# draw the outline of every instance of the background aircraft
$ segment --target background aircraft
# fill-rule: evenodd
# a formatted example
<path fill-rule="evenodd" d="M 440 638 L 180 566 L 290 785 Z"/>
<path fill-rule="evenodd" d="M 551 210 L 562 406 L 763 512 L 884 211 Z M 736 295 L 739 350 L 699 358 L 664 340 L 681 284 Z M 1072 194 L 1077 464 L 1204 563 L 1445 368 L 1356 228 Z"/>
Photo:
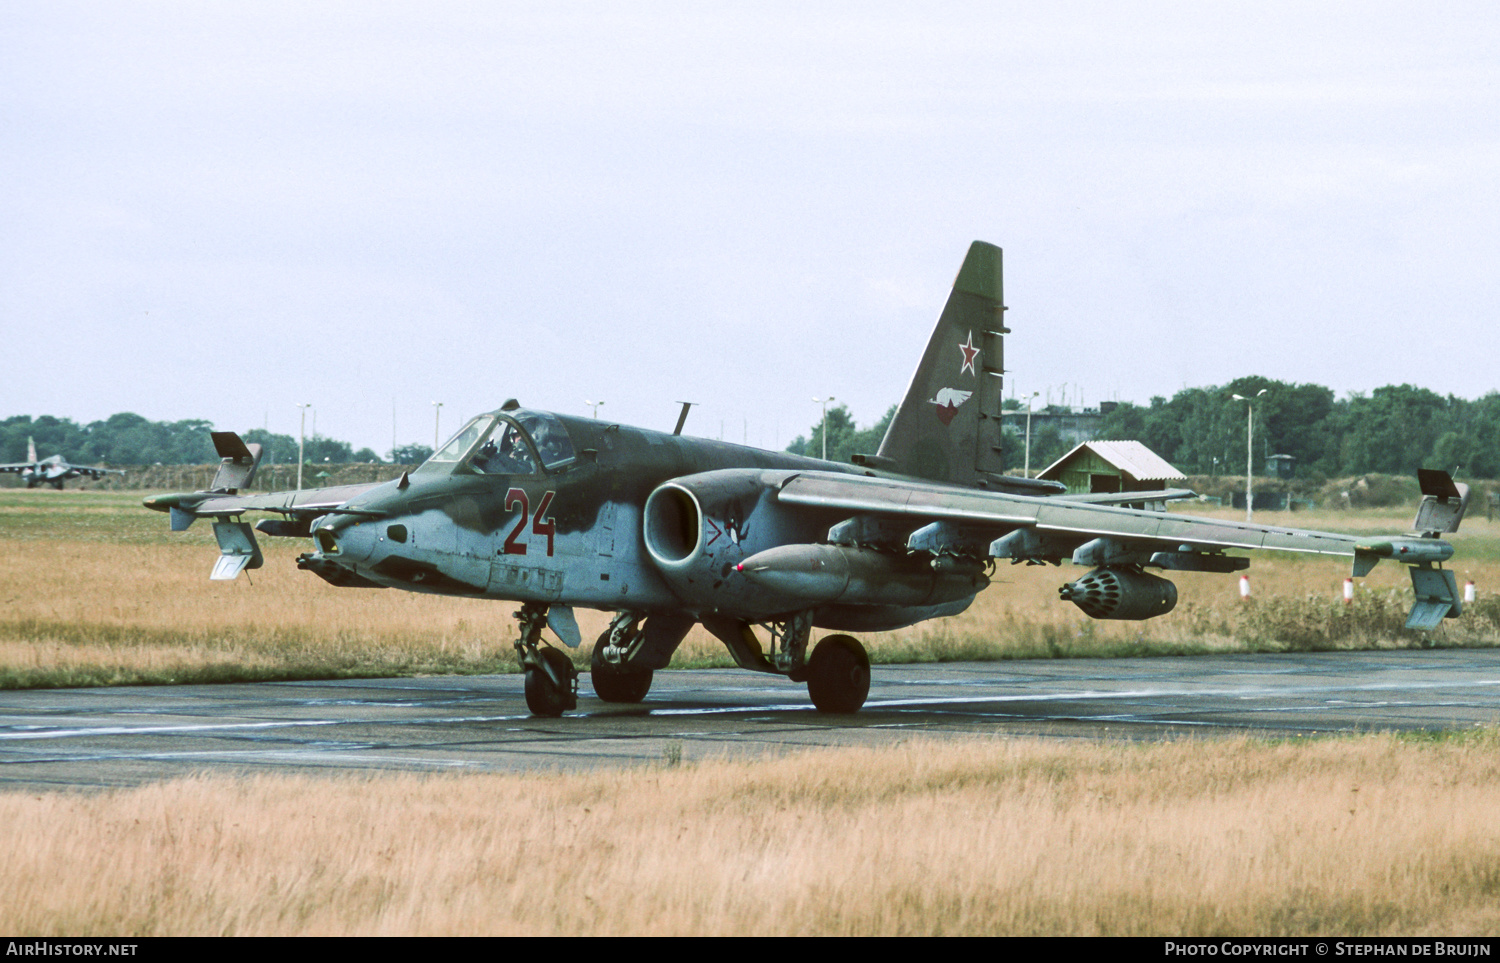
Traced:
<path fill-rule="evenodd" d="M 42 484 L 48 484 L 60 491 L 67 480 L 84 476 L 97 479 L 111 473 L 124 475 L 125 471 L 95 467 L 74 465 L 65 461 L 60 454 L 38 461 L 34 440 L 28 436 L 28 461 L 23 463 L 0 464 L 0 473 L 19 473 L 29 489 Z"/>
<path fill-rule="evenodd" d="M 1369 538 L 1198 518 L 1165 512 L 1165 502 L 1192 492 L 1161 492 L 1153 511 L 1120 507 L 1143 494 L 1069 495 L 1056 483 L 1000 475 L 1003 308 L 1000 249 L 973 243 L 917 370 L 877 454 L 858 456 L 848 465 L 526 409 L 513 400 L 471 421 L 419 468 L 386 483 L 242 497 L 261 453 L 231 433 L 214 434 L 222 464 L 210 491 L 146 498 L 146 507 L 170 513 L 174 531 L 209 516 L 222 552 L 211 577 L 226 580 L 263 562 L 254 532 L 313 539 L 297 565 L 337 585 L 517 600 L 528 706 L 552 717 L 576 705 L 577 677 L 570 660 L 541 637 L 547 627 L 568 647 L 582 643 L 573 608 L 583 606 L 617 613 L 593 649 L 591 682 L 604 701 L 638 702 L 691 628 L 699 623 L 721 640 L 741 667 L 806 682 L 812 702 L 824 712 L 857 712 L 868 692 L 871 668 L 863 646 L 845 631 L 885 631 L 963 611 L 987 584 L 996 561 L 1087 565 L 1092 571 L 1060 588 L 1060 595 L 1097 619 L 1143 619 L 1166 613 L 1176 605 L 1175 584 L 1144 569 L 1234 572 L 1250 564 L 1227 549 L 1267 549 L 1351 556 L 1356 577 L 1386 557 L 1410 564 L 1417 599 L 1407 626 L 1428 629 L 1460 611 L 1454 574 L 1440 566 L 1454 551 L 1439 535 L 1457 529 L 1469 492 L 1441 472 L 1422 472 L 1424 497 L 1413 535 Z M 238 518 L 249 510 L 282 514 L 252 526 Z M 834 629 L 810 650 L 813 629 Z"/>

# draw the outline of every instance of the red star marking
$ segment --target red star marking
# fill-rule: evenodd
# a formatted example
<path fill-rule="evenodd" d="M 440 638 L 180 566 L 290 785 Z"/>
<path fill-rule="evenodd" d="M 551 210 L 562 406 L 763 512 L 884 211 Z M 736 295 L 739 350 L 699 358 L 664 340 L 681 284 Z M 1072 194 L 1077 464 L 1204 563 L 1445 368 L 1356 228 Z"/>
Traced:
<path fill-rule="evenodd" d="M 981 350 L 972 345 L 972 331 L 969 331 L 967 342 L 957 345 L 963 356 L 963 361 L 960 374 L 966 371 L 972 374 L 977 374 L 975 367 L 975 361 Z"/>

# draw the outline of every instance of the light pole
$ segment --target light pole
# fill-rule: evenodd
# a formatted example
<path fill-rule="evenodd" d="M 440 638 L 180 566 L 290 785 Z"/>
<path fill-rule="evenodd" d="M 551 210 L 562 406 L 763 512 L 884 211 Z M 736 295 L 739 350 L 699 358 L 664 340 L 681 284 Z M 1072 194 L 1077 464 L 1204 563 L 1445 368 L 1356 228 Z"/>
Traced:
<path fill-rule="evenodd" d="M 301 490 L 303 486 L 303 471 L 305 444 L 306 412 L 312 405 L 299 403 L 295 405 L 301 409 L 299 432 L 299 449 L 297 483 L 297 490 Z"/>
<path fill-rule="evenodd" d="M 606 403 L 603 401 L 592 401 L 586 400 L 585 404 L 592 407 L 592 417 L 597 420 L 597 409 Z"/>
<path fill-rule="evenodd" d="M 1253 522 L 1253 404 L 1255 400 L 1266 394 L 1268 389 L 1263 388 L 1253 396 L 1247 397 L 1232 393 L 1233 399 L 1247 402 L 1247 459 L 1246 522 Z"/>
<path fill-rule="evenodd" d="M 828 402 L 836 400 L 833 395 L 826 398 L 820 398 L 815 397 L 811 400 L 822 405 L 822 421 L 821 425 L 822 445 L 822 459 L 827 461 L 827 406 Z"/>
<path fill-rule="evenodd" d="M 1024 477 L 1030 478 L 1029 469 L 1029 463 L 1031 431 L 1032 405 L 1034 401 L 1041 393 L 1035 390 L 1027 399 L 1027 413 L 1025 443 L 1025 456 L 1023 472 Z"/>
<path fill-rule="evenodd" d="M 440 439 L 440 410 L 444 403 L 436 401 L 430 402 L 435 410 L 435 417 L 434 440 L 433 453 L 437 452 Z"/>

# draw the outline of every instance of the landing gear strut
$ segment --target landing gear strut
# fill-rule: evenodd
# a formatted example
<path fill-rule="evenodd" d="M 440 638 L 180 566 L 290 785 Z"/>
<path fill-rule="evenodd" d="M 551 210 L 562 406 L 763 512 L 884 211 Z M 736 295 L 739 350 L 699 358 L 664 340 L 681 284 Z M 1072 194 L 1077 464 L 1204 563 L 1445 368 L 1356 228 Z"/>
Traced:
<path fill-rule="evenodd" d="M 515 615 L 520 624 L 520 636 L 514 644 L 525 671 L 525 695 L 528 708 L 536 716 L 556 718 L 577 705 L 577 671 L 568 657 L 559 650 L 541 645 L 541 631 L 546 625 L 547 605 L 526 602 Z"/>
<path fill-rule="evenodd" d="M 643 700 L 651 686 L 654 673 L 652 669 L 629 664 L 629 658 L 638 651 L 644 636 L 644 630 L 638 627 L 639 616 L 628 612 L 622 612 L 615 617 L 610 626 L 596 641 L 591 658 L 591 682 L 596 694 L 602 701 L 618 703 L 637 703 Z"/>
<path fill-rule="evenodd" d="M 770 653 L 764 651 L 751 623 L 719 618 L 703 619 L 704 626 L 724 643 L 740 668 L 781 675 L 795 682 L 806 682 L 812 703 L 821 713 L 852 714 L 862 707 L 868 695 L 871 679 L 869 658 L 861 643 L 849 635 L 833 635 L 822 638 L 808 657 L 807 650 L 812 629 L 813 614 L 810 610 L 792 614 L 782 621 L 762 624 L 770 633 Z"/>

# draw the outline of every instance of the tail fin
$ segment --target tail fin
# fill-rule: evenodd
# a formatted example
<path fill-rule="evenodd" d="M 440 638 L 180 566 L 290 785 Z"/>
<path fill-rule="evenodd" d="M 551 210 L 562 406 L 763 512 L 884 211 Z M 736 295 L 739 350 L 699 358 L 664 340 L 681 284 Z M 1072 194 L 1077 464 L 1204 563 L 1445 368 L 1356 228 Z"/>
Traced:
<path fill-rule="evenodd" d="M 36 464 L 38 460 L 34 439 L 30 436 L 28 436 L 28 447 L 27 460 L 33 464 Z"/>
<path fill-rule="evenodd" d="M 993 484 L 1001 474 L 1001 418 L 1004 318 L 1001 248 L 974 240 L 955 280 L 952 291 L 906 394 L 889 427 L 874 463 L 903 473 L 934 480 L 972 486 Z"/>

